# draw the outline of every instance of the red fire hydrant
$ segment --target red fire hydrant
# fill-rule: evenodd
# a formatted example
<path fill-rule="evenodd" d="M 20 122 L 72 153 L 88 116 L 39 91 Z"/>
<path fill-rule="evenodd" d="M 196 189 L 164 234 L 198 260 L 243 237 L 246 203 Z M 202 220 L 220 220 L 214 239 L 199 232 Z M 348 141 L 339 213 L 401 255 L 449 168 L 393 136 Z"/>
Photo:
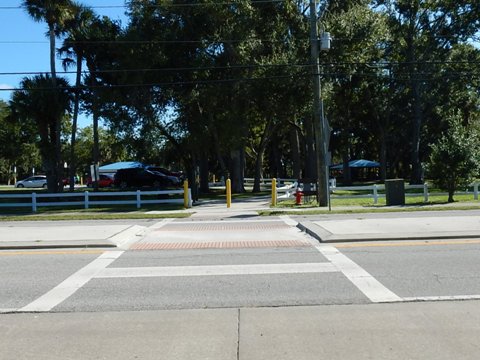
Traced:
<path fill-rule="evenodd" d="M 301 205 L 302 203 L 302 196 L 304 195 L 303 192 L 297 190 L 295 194 L 295 204 L 297 205 Z"/>

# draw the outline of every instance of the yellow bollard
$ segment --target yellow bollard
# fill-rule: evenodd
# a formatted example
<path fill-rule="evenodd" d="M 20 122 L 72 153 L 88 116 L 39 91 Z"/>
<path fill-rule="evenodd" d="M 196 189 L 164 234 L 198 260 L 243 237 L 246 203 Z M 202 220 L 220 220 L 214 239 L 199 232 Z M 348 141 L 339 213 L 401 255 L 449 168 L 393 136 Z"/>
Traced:
<path fill-rule="evenodd" d="M 188 184 L 188 180 L 185 180 L 183 185 L 184 191 L 184 207 L 187 208 L 188 208 L 189 202 L 188 189 L 189 191 Z"/>
<path fill-rule="evenodd" d="M 229 179 L 227 179 L 226 184 L 226 194 L 227 208 L 230 208 L 231 206 L 231 180 Z"/>
<path fill-rule="evenodd" d="M 277 199 L 276 182 L 276 178 L 273 178 L 272 181 L 272 206 L 276 206 L 277 204 Z"/>

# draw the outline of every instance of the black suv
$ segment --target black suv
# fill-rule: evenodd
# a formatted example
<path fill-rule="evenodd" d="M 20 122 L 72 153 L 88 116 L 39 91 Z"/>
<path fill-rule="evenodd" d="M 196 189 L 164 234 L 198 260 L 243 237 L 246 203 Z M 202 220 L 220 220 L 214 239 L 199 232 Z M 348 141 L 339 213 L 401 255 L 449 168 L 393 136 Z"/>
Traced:
<path fill-rule="evenodd" d="M 131 187 L 149 187 L 162 188 L 167 187 L 173 185 L 168 177 L 164 175 L 157 172 L 150 171 L 143 168 L 130 168 L 126 169 L 121 169 L 116 172 L 114 179 L 114 185 L 123 189 Z"/>

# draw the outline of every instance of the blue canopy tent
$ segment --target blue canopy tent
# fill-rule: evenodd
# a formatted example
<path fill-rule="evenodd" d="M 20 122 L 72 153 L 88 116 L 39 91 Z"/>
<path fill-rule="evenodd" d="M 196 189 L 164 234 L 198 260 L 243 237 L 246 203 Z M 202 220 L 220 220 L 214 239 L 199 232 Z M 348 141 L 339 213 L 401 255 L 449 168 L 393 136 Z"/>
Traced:
<path fill-rule="evenodd" d="M 348 165 L 351 170 L 351 180 L 358 181 L 366 181 L 377 180 L 379 175 L 377 169 L 381 167 L 379 162 L 362 159 L 349 161 Z M 343 163 L 330 166 L 331 176 L 336 178 L 344 179 L 343 168 Z"/>
<path fill-rule="evenodd" d="M 359 159 L 357 160 L 353 160 L 349 161 L 348 166 L 351 168 L 378 168 L 380 167 L 380 163 L 373 161 L 363 159 Z M 330 166 L 330 169 L 335 170 L 342 170 L 343 168 L 343 163 L 339 164 L 337 164 Z"/>
<path fill-rule="evenodd" d="M 137 162 L 132 161 L 130 162 L 118 162 L 110 164 L 109 164 L 99 167 L 99 173 L 102 174 L 115 174 L 118 170 L 128 168 L 133 168 L 144 167 L 143 163 Z"/>

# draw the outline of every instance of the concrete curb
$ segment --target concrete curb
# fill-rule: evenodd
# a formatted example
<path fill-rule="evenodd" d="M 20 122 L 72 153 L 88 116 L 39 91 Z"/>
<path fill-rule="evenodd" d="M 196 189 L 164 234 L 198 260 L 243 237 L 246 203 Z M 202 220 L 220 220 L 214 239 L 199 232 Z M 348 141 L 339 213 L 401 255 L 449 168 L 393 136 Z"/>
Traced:
<path fill-rule="evenodd" d="M 93 240 L 88 240 L 62 241 L 49 240 L 43 241 L 38 241 L 30 242 L 32 241 L 22 242 L 4 242 L 0 243 L 0 250 L 19 250 L 26 249 L 24 250 L 39 249 L 52 249 L 81 248 L 113 248 L 118 247 L 113 243 L 104 239 Z"/>
<path fill-rule="evenodd" d="M 320 242 L 325 242 L 324 239 L 328 239 L 332 234 L 323 228 L 309 221 L 304 221 L 302 222 L 298 222 L 297 224 L 297 228 L 311 236 L 316 239 Z"/>
<path fill-rule="evenodd" d="M 129 247 L 129 245 L 138 239 L 137 236 L 143 236 L 146 230 L 146 227 L 134 225 L 105 239 L 88 239 L 66 240 L 48 240 L 26 241 L 16 241 L 0 242 L 0 250 L 30 250 L 35 249 L 39 250 L 46 249 L 55 249 L 104 248 L 114 248 L 125 249 Z"/>
<path fill-rule="evenodd" d="M 333 234 L 322 227 L 310 221 L 304 221 L 297 224 L 297 228 L 298 228 L 319 241 L 323 243 L 350 242 L 373 241 L 405 240 L 431 240 L 435 239 L 440 240 L 453 239 L 457 239 L 480 238 L 479 232 L 457 231 L 449 233 L 443 232 L 432 232 L 427 234 L 413 233 L 408 233 L 398 234 L 394 233 L 388 234 L 385 233 L 381 234 L 341 234 L 337 235 Z"/>
<path fill-rule="evenodd" d="M 141 237 L 145 235 L 147 228 L 143 226 L 134 225 L 108 238 L 108 241 L 112 242 L 114 246 L 123 249 L 128 249 L 129 246 Z"/>

